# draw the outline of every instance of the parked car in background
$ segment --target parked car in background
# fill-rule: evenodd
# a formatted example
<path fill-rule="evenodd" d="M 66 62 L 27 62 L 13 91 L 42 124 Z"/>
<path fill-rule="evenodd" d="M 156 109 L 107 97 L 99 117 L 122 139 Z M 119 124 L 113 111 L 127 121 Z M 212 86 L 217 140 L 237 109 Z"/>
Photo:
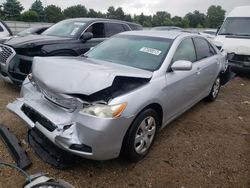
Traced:
<path fill-rule="evenodd" d="M 76 18 L 62 21 L 52 26 L 40 35 L 30 35 L 22 37 L 16 37 L 11 39 L 0 45 L 0 75 L 4 80 L 18 85 L 22 83 L 26 76 L 30 73 L 33 59 L 34 56 L 77 56 L 87 52 L 91 48 L 103 41 L 107 38 L 121 32 L 135 30 L 141 30 L 142 26 L 133 23 L 115 20 L 92 18 Z M 90 40 L 88 33 L 93 33 L 93 38 Z"/>
<path fill-rule="evenodd" d="M 5 22 L 4 21 L 0 21 L 0 40 L 5 37 L 7 37 L 12 36 L 12 32 Z"/>
<path fill-rule="evenodd" d="M 215 29 L 207 29 L 201 32 L 198 33 L 208 38 L 213 40 L 215 38 L 217 30 Z"/>
<path fill-rule="evenodd" d="M 7 41 L 8 40 L 9 40 L 14 37 L 22 37 L 33 34 L 33 35 L 36 34 L 40 34 L 50 27 L 51 26 L 41 26 L 37 27 L 32 27 L 24 30 L 20 32 L 15 35 L 1 38 L 0 41 L 0 43 L 3 43 Z"/>
<path fill-rule="evenodd" d="M 154 27 L 150 29 L 153 30 L 158 30 L 162 31 L 162 30 L 166 31 L 177 30 L 182 30 L 182 28 L 174 26 L 157 26 L 159 27 Z"/>
<path fill-rule="evenodd" d="M 24 36 L 32 34 L 40 34 L 49 28 L 51 26 L 46 25 L 45 26 L 41 26 L 33 27 L 26 29 L 16 34 L 18 35 L 15 36 Z"/>
<path fill-rule="evenodd" d="M 224 22 L 219 30 L 217 35 L 215 39 L 216 42 L 220 42 L 222 45 L 223 50 L 227 52 L 228 53 L 230 69 L 235 72 L 245 72 L 249 73 L 250 71 L 250 6 L 241 6 L 243 7 L 238 7 L 234 9 L 229 13 Z"/>
<path fill-rule="evenodd" d="M 204 98 L 213 102 L 219 94 L 221 83 L 221 74 L 225 71 L 226 63 L 225 58 L 216 47 L 205 38 L 199 35 L 181 32 L 168 32 L 152 31 L 135 31 L 118 34 L 86 53 L 84 57 L 35 57 L 31 73 L 24 81 L 21 92 L 21 98 L 10 104 L 6 107 L 22 118 L 28 125 L 30 129 L 39 135 L 43 135 L 57 146 L 70 153 L 94 160 L 106 160 L 115 158 L 122 154 L 131 161 L 137 161 L 147 154 L 153 143 L 158 131 L 170 122 Z M 40 137 L 32 137 L 34 143 Z"/>

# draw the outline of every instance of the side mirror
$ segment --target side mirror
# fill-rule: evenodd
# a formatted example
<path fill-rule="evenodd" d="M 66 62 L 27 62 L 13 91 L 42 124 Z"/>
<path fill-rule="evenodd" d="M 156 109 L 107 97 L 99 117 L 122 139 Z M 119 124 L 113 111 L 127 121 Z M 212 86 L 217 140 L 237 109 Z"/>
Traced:
<path fill-rule="evenodd" d="M 213 41 L 213 44 L 221 51 L 222 51 L 223 43 L 222 43 L 218 41 Z"/>
<path fill-rule="evenodd" d="M 174 62 L 171 67 L 172 70 L 175 71 L 190 71 L 192 68 L 192 62 L 184 60 L 179 60 L 175 62 Z"/>
<path fill-rule="evenodd" d="M 81 39 L 81 40 L 85 42 L 93 38 L 93 33 L 90 32 L 86 32 L 82 34 Z"/>

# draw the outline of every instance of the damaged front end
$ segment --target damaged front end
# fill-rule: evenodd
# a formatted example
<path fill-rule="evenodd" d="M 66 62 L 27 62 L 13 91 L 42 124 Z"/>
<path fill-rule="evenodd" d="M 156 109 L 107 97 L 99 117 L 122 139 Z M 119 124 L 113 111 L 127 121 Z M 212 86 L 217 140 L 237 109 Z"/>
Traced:
<path fill-rule="evenodd" d="M 91 159 L 100 160 L 105 160 L 118 157 L 124 136 L 129 126 L 134 119 L 133 115 L 128 117 L 121 115 L 128 105 L 126 100 L 116 104 L 111 103 L 113 99 L 145 85 L 149 82 L 152 76 L 152 72 L 137 70 L 133 68 L 129 70 L 123 67 L 114 67 L 109 64 L 102 66 L 97 66 L 92 62 L 85 62 L 80 64 L 76 61 L 63 64 L 54 75 L 50 75 L 57 67 L 57 63 L 58 59 L 52 58 L 48 58 L 48 62 L 47 69 L 43 58 L 38 58 L 34 61 L 33 72 L 33 76 L 30 75 L 24 82 L 21 92 L 21 97 L 12 103 L 8 104 L 7 108 L 16 114 L 28 124 L 31 129 L 34 129 L 53 143 L 60 148 L 66 151 L 79 156 Z M 74 74 L 68 75 L 64 74 L 69 70 Z"/>

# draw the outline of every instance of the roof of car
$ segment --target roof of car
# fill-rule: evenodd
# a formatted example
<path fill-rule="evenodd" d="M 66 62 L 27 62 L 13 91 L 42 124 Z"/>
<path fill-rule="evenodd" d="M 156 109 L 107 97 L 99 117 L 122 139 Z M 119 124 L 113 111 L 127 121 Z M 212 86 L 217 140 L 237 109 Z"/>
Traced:
<path fill-rule="evenodd" d="M 177 31 L 166 31 L 150 30 L 141 30 L 139 31 L 132 31 L 120 33 L 120 35 L 135 35 L 140 36 L 157 37 L 170 39 L 174 39 L 178 37 L 179 36 L 197 36 L 197 34 L 187 32 Z"/>
<path fill-rule="evenodd" d="M 76 21 L 91 22 L 104 21 L 109 22 L 107 21 L 117 22 L 131 24 L 140 26 L 141 25 L 131 22 L 124 21 L 112 19 L 98 18 L 72 18 L 70 19 L 65 19 L 68 20 Z"/>

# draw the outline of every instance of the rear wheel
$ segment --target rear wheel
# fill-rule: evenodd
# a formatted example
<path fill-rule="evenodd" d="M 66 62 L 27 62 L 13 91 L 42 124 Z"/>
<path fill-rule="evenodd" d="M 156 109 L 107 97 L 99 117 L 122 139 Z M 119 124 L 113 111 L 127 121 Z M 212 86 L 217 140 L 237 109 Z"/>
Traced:
<path fill-rule="evenodd" d="M 159 118 L 155 110 L 151 109 L 146 109 L 138 115 L 126 134 L 123 144 L 122 151 L 123 156 L 127 159 L 132 162 L 135 162 L 141 159 L 145 156 L 146 156 L 150 149 L 153 144 L 159 125 Z"/>
<path fill-rule="evenodd" d="M 206 98 L 207 101 L 211 102 L 215 101 L 218 96 L 218 95 L 220 91 L 221 85 L 221 81 L 220 77 L 217 77 L 213 85 L 212 89 L 210 93 Z"/>

